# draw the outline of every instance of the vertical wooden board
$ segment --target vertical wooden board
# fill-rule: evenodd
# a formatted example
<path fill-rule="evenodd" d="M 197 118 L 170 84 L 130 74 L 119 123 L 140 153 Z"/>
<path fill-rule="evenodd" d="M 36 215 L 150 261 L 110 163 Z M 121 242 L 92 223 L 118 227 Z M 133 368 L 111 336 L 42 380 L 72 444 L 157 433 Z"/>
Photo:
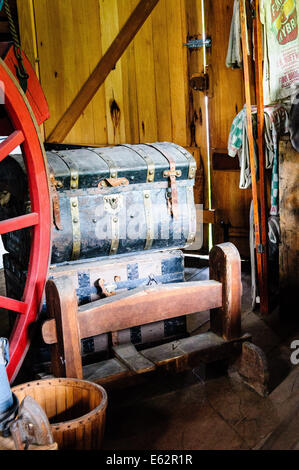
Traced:
<path fill-rule="evenodd" d="M 211 0 L 205 0 L 207 19 L 207 33 L 212 39 L 212 47 L 208 52 L 207 57 L 211 78 L 211 85 L 209 105 L 210 113 L 210 135 L 212 148 L 226 148 L 229 134 L 233 118 L 243 107 L 245 102 L 242 70 L 227 68 L 225 64 L 231 23 L 233 8 L 233 2 L 230 0 L 221 0 L 214 2 Z"/>
<path fill-rule="evenodd" d="M 62 2 L 57 0 L 34 0 L 38 51 L 40 62 L 40 78 L 50 109 L 51 117 L 45 125 L 46 136 L 50 134 L 56 124 L 96 65 L 102 54 L 101 49 L 99 7 L 98 0 L 89 0 L 88 4 L 82 0 L 66 0 Z M 104 89 L 102 88 L 95 97 L 93 101 L 87 108 L 65 140 L 69 143 L 92 143 L 96 141 L 103 144 L 107 143 L 105 110 Z M 94 110 L 98 110 L 96 116 Z"/>
<path fill-rule="evenodd" d="M 57 413 L 55 395 L 55 387 L 52 388 L 50 383 L 49 382 L 49 387 L 43 387 L 44 396 L 45 404 L 45 411 L 49 420 L 50 420 L 55 417 Z"/>
<path fill-rule="evenodd" d="M 74 387 L 73 388 L 73 399 L 74 397 L 73 409 L 77 419 L 83 416 L 82 410 L 83 412 L 82 399 L 82 391 L 81 387 L 77 386 L 76 386 Z"/>
<path fill-rule="evenodd" d="M 199 204 L 203 204 L 205 209 L 209 209 L 209 164 L 207 139 L 208 135 L 205 97 L 205 93 L 192 89 L 190 80 L 193 76 L 197 76 L 205 72 L 204 61 L 204 52 L 203 48 L 193 49 L 187 49 L 188 75 L 188 121 L 191 146 L 198 147 L 198 163 L 197 176 L 195 182 L 195 201 Z M 185 0 L 185 6 L 186 36 L 184 42 L 203 39 L 203 15 L 201 2 L 198 0 Z M 207 253 L 209 243 L 208 224 L 203 227 L 203 249 Z"/>
<path fill-rule="evenodd" d="M 136 74 L 135 51 L 134 41 L 132 41 L 123 55 L 121 59 L 122 78 L 123 88 L 123 112 L 125 124 L 125 130 L 127 143 L 132 144 L 137 144 L 140 142 L 139 133 L 139 119 L 138 114 L 137 91 Z M 118 5 L 119 27 L 120 28 L 124 25 L 130 14 L 133 10 L 133 4 L 131 0 L 118 0 Z"/>
<path fill-rule="evenodd" d="M 122 60 L 119 60 L 116 65 L 114 70 L 111 71 L 104 83 L 106 99 L 106 107 L 107 125 L 108 145 L 114 145 L 126 142 L 125 124 L 123 98 L 122 62 Z M 118 0 L 99 0 L 100 10 L 101 38 L 103 55 L 105 53 L 117 35 L 120 29 L 118 13 Z"/>
<path fill-rule="evenodd" d="M 184 146 L 189 146 L 188 118 L 187 114 L 188 104 L 188 91 L 187 68 L 187 50 L 183 44 L 186 38 L 186 32 L 185 17 L 181 14 L 185 7 L 181 0 L 168 0 L 167 17 L 167 33 L 169 53 L 170 88 L 171 98 L 172 120 L 172 135 L 174 143 Z"/>
<path fill-rule="evenodd" d="M 92 421 L 86 421 L 84 425 L 84 437 L 83 435 L 84 449 L 87 450 L 91 450 L 92 448 Z"/>
<path fill-rule="evenodd" d="M 90 8 L 83 7 L 85 12 L 86 20 L 87 42 L 93 47 L 86 47 L 87 50 L 83 50 L 86 55 L 86 67 L 88 67 L 87 77 L 90 75 L 96 66 L 102 55 L 101 38 L 100 12 L 98 6 L 94 0 L 92 0 L 92 4 Z M 105 89 L 103 85 L 98 91 L 88 107 L 92 115 L 92 122 L 94 134 L 94 139 L 92 143 L 102 145 L 106 145 L 108 141 L 107 128 L 107 119 L 105 107 Z M 83 142 L 89 144 L 87 136 Z M 87 5 L 85 1 L 83 5 Z M 84 134 L 84 128 L 83 130 L 83 136 Z"/>
<path fill-rule="evenodd" d="M 64 386 L 58 386 L 58 384 L 55 388 L 56 399 L 56 403 L 57 415 L 64 415 L 64 414 L 66 407 L 65 408 L 66 402 L 66 390 Z M 60 423 L 63 420 L 60 416 L 58 419 Z"/>
<path fill-rule="evenodd" d="M 38 77 L 39 77 L 39 71 L 37 50 L 36 37 L 35 22 L 34 13 L 33 0 L 17 0 L 18 20 L 20 34 L 21 44 L 23 50 L 28 58 Z"/>
<path fill-rule="evenodd" d="M 202 156 L 205 157 L 207 150 L 207 136 L 204 92 L 194 90 L 189 84 L 189 115 L 190 137 L 190 146 L 201 147 Z M 199 40 L 203 38 L 202 29 L 202 15 L 201 2 L 197 0 L 185 0 L 185 11 L 187 30 L 186 42 L 189 40 Z M 192 76 L 200 74 L 204 72 L 204 67 L 203 48 L 193 49 L 187 49 L 188 67 L 188 79 L 190 80 Z"/>
<path fill-rule="evenodd" d="M 63 450 L 77 450 L 78 442 L 77 444 L 76 437 L 76 429 L 65 429 L 63 433 Z"/>
<path fill-rule="evenodd" d="M 74 405 L 74 388 L 70 386 L 66 386 L 66 392 L 65 403 L 66 415 L 67 419 L 72 419 L 72 415 L 71 412 L 72 408 Z"/>
<path fill-rule="evenodd" d="M 46 400 L 45 395 L 44 388 L 41 384 L 41 386 L 35 387 L 35 397 L 34 397 L 39 404 L 43 409 L 46 413 Z"/>
<path fill-rule="evenodd" d="M 299 168 L 298 153 L 293 148 L 289 140 L 285 138 L 280 144 L 279 167 L 279 204 L 280 218 L 281 240 L 279 247 L 279 276 L 280 298 L 280 310 L 282 315 L 289 318 L 297 316 L 297 308 L 293 308 L 297 301 L 297 295 L 299 284 L 299 237 L 298 233 L 299 213 L 299 201 L 298 190 Z"/>
<path fill-rule="evenodd" d="M 169 7 L 169 0 L 160 0 L 157 6 L 152 13 L 153 41 L 154 64 L 155 72 L 155 81 L 157 105 L 157 116 L 158 138 L 159 141 L 172 141 L 173 137 L 172 132 L 172 116 L 171 107 L 170 84 L 169 51 L 169 47 L 167 33 L 167 19 Z"/>
<path fill-rule="evenodd" d="M 80 425 L 75 429 L 75 434 L 76 450 L 84 450 L 84 430 L 85 430 L 84 426 Z"/>
<path fill-rule="evenodd" d="M 227 68 L 225 64 L 234 3 L 229 0 L 220 0 L 216 2 L 205 0 L 207 24 L 207 34 L 212 40 L 212 47 L 208 51 L 207 57 L 210 80 L 209 101 L 209 112 L 211 159 L 214 149 L 223 149 L 223 153 L 227 152 L 228 139 L 233 119 L 245 104 L 243 70 Z M 240 251 L 243 256 L 249 257 L 249 211 L 251 199 L 251 190 L 241 190 L 239 187 L 240 171 L 216 170 L 211 169 L 212 199 L 212 207 L 218 210 L 223 221 L 234 231 L 235 235 L 239 232 L 240 236 L 235 236 L 231 240 L 229 237 L 223 240 L 223 229 L 219 226 L 214 226 L 214 244 L 224 241 L 232 241 Z M 246 240 L 246 230 L 248 234 L 248 238 Z"/>
<path fill-rule="evenodd" d="M 136 73 L 137 97 L 137 101 L 139 120 L 139 127 L 140 141 L 141 143 L 158 141 L 156 96 L 153 45 L 152 22 L 152 16 L 150 15 L 136 36 L 134 42 Z M 139 0 L 132 0 L 132 6 L 135 8 Z"/>

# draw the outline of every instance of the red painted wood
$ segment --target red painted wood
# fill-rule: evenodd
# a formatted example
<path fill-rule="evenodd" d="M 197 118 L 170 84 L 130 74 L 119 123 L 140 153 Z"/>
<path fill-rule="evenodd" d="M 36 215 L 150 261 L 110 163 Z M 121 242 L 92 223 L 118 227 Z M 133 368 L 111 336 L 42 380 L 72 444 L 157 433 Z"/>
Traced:
<path fill-rule="evenodd" d="M 12 299 L 6 297 L 0 296 L 0 308 L 6 309 L 9 310 L 23 314 L 25 314 L 27 310 L 28 306 L 26 303 L 22 302 Z"/>
<path fill-rule="evenodd" d="M 28 185 L 32 213 L 17 219 L 22 219 L 17 221 L 19 228 L 26 226 L 33 226 L 30 257 L 26 284 L 23 295 L 22 302 L 28 306 L 23 315 L 18 315 L 9 339 L 10 347 L 10 361 L 6 369 L 10 382 L 14 381 L 25 357 L 30 344 L 29 325 L 36 321 L 42 301 L 45 283 L 47 276 L 50 254 L 51 214 L 50 198 L 47 173 L 43 145 L 39 137 L 39 131 L 35 116 L 18 83 L 4 62 L 0 59 L 0 83 L 5 91 L 5 102 L 3 106 L 14 129 L 22 132 L 24 139 L 22 150 L 27 173 Z M 15 220 L 3 221 L 2 232 L 9 228 L 16 229 Z"/>
<path fill-rule="evenodd" d="M 24 142 L 24 136 L 22 132 L 23 131 L 16 130 L 18 131 L 14 131 L 11 135 L 7 137 L 7 139 L 0 144 L 0 162 L 5 158 L 14 150 L 20 145 Z"/>
<path fill-rule="evenodd" d="M 30 62 L 22 50 L 22 55 L 25 68 L 29 76 L 27 84 L 26 96 L 33 111 L 38 124 L 39 126 L 46 120 L 50 117 L 49 108 L 46 99 L 39 81 L 32 66 Z M 13 75 L 17 78 L 16 70 L 17 60 L 15 56 L 13 46 L 11 45 L 6 53 L 5 58 L 3 58 L 4 62 L 9 68 Z"/>
<path fill-rule="evenodd" d="M 14 231 L 18 230 L 37 225 L 39 222 L 39 214 L 35 213 L 32 213 L 22 216 L 10 219 L 0 222 L 0 235 L 1 235 Z"/>

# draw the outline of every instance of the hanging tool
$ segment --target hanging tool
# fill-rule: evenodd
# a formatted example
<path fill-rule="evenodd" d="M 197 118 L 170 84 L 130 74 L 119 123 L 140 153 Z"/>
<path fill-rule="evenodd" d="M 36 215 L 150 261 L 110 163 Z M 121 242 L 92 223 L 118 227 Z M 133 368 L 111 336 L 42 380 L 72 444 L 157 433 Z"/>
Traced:
<path fill-rule="evenodd" d="M 16 70 L 17 77 L 19 81 L 21 87 L 26 94 L 27 88 L 27 83 L 29 76 L 26 70 L 24 65 L 20 42 L 18 34 L 16 29 L 8 0 L 4 0 L 4 9 L 8 19 L 9 30 L 13 40 L 14 49 L 14 53 L 18 63 L 19 64 L 15 66 Z"/>
<path fill-rule="evenodd" d="M 251 107 L 250 77 L 249 68 L 249 64 L 247 48 L 247 31 L 246 8 L 245 0 L 240 0 L 240 15 L 243 59 L 244 78 L 246 103 L 247 127 L 250 159 L 251 179 L 253 203 L 254 225 L 256 248 L 257 269 L 258 275 L 260 298 L 260 310 L 263 314 L 268 313 L 269 309 L 268 302 L 267 277 L 267 269 L 266 228 L 264 223 L 265 219 L 265 205 L 264 192 L 262 191 L 263 204 L 261 208 L 262 216 L 262 224 L 260 223 L 259 202 L 259 198 L 257 184 L 256 169 L 254 147 L 253 129 Z M 263 115 L 263 96 L 258 85 L 258 94 L 257 92 L 259 111 L 259 170 L 262 165 L 262 175 L 264 175 L 263 148 L 263 118 L 261 118 L 261 112 Z M 256 51 L 257 57 L 260 61 L 260 51 Z M 264 184 L 264 177 L 262 176 L 261 184 Z M 257 64 L 258 70 L 260 73 L 260 64 Z M 257 80 L 261 78 L 259 73 Z"/>
<path fill-rule="evenodd" d="M 262 40 L 262 32 L 259 11 L 259 0 L 252 1 L 253 11 L 253 24 L 255 48 L 254 46 L 255 72 L 256 95 L 257 101 L 257 113 L 258 149 L 259 161 L 260 205 L 260 215 L 261 237 L 262 256 L 263 280 L 264 294 L 262 299 L 261 297 L 260 311 L 263 315 L 269 313 L 268 276 L 268 248 L 267 225 L 267 198 L 266 193 L 265 170 L 264 145 L 264 124 L 265 126 L 264 109 L 263 80 L 263 63 Z"/>
<path fill-rule="evenodd" d="M 19 407 L 18 398 L 11 391 L 6 371 L 6 367 L 9 361 L 9 347 L 7 338 L 0 338 L 0 450 L 32 450 L 36 449 L 41 450 L 56 450 L 58 445 L 54 442 L 50 424 L 44 411 L 38 403 L 30 396 L 26 396 Z"/>

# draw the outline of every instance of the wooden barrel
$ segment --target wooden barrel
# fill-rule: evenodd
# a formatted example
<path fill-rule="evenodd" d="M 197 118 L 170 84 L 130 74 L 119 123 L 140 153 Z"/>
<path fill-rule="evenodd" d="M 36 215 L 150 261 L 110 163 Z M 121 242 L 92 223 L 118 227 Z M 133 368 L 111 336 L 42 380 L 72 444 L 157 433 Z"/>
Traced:
<path fill-rule="evenodd" d="M 49 419 L 51 426 L 54 439 L 57 442 L 59 450 L 96 450 L 101 448 L 102 441 L 104 433 L 107 402 L 107 394 L 104 388 L 96 384 L 82 380 L 58 378 L 56 379 L 48 379 L 26 383 L 12 388 L 12 390 L 16 395 L 21 403 L 25 396 L 29 395 L 39 403 L 45 411 Z"/>

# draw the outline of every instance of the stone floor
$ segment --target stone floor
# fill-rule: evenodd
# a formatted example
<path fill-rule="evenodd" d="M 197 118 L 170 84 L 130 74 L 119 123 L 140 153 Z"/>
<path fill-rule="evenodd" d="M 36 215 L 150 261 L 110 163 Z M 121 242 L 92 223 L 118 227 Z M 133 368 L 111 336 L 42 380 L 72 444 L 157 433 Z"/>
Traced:
<path fill-rule="evenodd" d="M 242 330 L 252 334 L 254 343 L 263 349 L 268 359 L 271 380 L 269 396 L 263 398 L 243 384 L 234 380 L 227 375 L 227 371 L 219 364 L 210 365 L 205 371 L 201 366 L 185 373 L 174 375 L 161 374 L 150 377 L 141 376 L 140 382 L 126 388 L 108 389 L 109 406 L 107 412 L 107 423 L 104 444 L 105 450 L 213 450 L 270 449 L 299 449 L 299 366 L 293 366 L 290 360 L 291 350 L 290 345 L 293 339 L 299 339 L 299 326 L 288 321 L 284 323 L 276 310 L 265 320 L 251 310 L 250 293 L 250 277 L 245 271 L 242 276 L 243 287 L 242 310 Z M 207 312 L 203 312 L 195 321 L 197 332 L 206 331 L 209 327 Z M 207 278 L 207 269 L 196 270 L 188 269 L 185 276 L 190 280 Z M 0 322 L 1 336 L 8 324 L 2 315 Z M 0 272 L 0 288 L 3 293 L 3 278 Z"/>

